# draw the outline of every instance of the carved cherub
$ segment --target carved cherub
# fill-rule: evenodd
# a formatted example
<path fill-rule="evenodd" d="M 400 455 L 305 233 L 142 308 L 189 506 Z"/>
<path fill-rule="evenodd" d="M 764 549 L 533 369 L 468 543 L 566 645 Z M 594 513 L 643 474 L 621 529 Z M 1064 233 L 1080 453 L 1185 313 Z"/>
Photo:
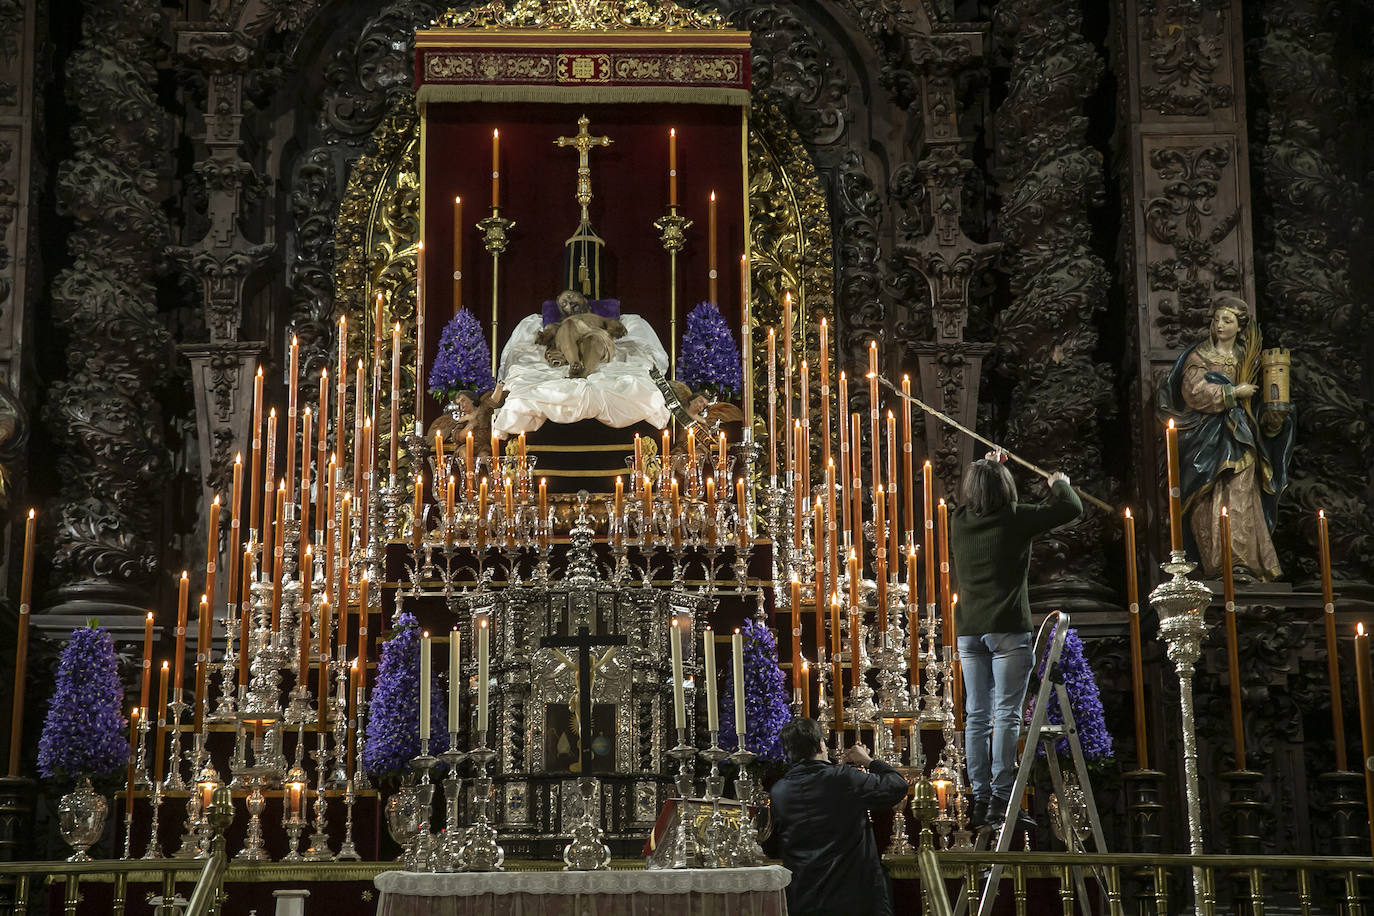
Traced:
<path fill-rule="evenodd" d="M 473 433 L 475 454 L 490 455 L 490 442 L 493 411 L 505 401 L 506 393 L 502 385 L 498 383 L 493 390 L 479 395 L 476 391 L 463 391 L 454 399 L 452 412 L 443 412 L 430 426 L 428 435 L 432 438 L 436 432 L 442 432 L 445 440 L 451 444 L 463 443 L 469 430 Z"/>
<path fill-rule="evenodd" d="M 692 419 L 711 428 L 721 422 L 737 422 L 743 420 L 743 411 L 737 406 L 727 402 L 714 402 L 705 394 L 694 394 L 686 384 L 675 379 L 669 382 L 671 389 Z"/>
<path fill-rule="evenodd" d="M 555 299 L 562 319 L 543 328 L 536 337 L 536 343 L 546 347 L 546 360 L 552 367 L 569 366 L 569 378 L 583 378 L 595 371 L 597 367 L 615 357 L 615 340 L 626 334 L 625 326 L 618 320 L 605 318 L 592 313 L 585 296 L 575 290 L 565 290 Z"/>

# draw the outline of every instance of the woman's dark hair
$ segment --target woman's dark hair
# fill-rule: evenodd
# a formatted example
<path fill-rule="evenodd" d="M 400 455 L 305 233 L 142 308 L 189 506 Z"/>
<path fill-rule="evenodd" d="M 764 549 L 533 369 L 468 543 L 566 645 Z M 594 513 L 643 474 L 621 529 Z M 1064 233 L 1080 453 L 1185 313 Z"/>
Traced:
<path fill-rule="evenodd" d="M 961 488 L 965 505 L 978 516 L 990 515 L 1017 501 L 1017 489 L 1011 474 L 1003 464 L 989 459 L 980 459 L 971 463 L 964 474 Z"/>
<path fill-rule="evenodd" d="M 781 730 L 780 739 L 789 763 L 796 763 L 813 758 L 823 747 L 824 735 L 818 723 L 810 718 L 797 717 L 791 720 Z"/>

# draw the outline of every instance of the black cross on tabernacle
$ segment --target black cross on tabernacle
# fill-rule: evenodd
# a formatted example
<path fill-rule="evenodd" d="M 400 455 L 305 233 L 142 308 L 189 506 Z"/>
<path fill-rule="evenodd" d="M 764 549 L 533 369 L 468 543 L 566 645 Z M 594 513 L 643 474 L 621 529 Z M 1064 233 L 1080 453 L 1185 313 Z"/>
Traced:
<path fill-rule="evenodd" d="M 579 747 L 581 773 L 590 776 L 592 751 L 591 648 L 603 646 L 622 646 L 628 644 L 627 636 L 593 635 L 585 624 L 579 626 L 577 636 L 550 636 L 541 638 L 541 646 L 557 648 L 575 648 L 579 650 L 578 667 Z"/>

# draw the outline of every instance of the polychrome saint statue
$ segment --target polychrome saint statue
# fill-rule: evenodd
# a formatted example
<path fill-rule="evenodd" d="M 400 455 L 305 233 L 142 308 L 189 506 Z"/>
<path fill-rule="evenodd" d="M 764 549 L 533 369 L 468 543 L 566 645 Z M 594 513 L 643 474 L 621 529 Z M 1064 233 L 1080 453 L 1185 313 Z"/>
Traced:
<path fill-rule="evenodd" d="M 1226 506 L 1230 521 L 1232 565 L 1239 579 L 1274 580 L 1283 575 L 1272 539 L 1277 503 L 1287 483 L 1287 468 L 1294 445 L 1294 421 L 1287 391 L 1287 353 L 1272 350 L 1264 354 L 1266 368 L 1277 353 L 1285 366 L 1281 384 L 1269 384 L 1268 371 L 1261 391 L 1261 334 L 1244 301 L 1231 296 L 1217 299 L 1210 318 L 1208 335 L 1181 354 L 1158 393 L 1161 418 L 1174 420 L 1178 428 L 1182 508 L 1188 521 L 1184 545 L 1197 553 L 1207 574 L 1220 575 L 1223 554 L 1220 533 L 1220 510 Z"/>

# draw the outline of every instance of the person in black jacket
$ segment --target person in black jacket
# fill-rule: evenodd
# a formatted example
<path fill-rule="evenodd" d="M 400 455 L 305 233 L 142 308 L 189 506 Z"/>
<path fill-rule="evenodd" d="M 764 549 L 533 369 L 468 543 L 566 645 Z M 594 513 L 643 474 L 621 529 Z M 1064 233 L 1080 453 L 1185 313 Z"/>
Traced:
<path fill-rule="evenodd" d="M 867 815 L 869 809 L 893 808 L 909 789 L 905 778 L 883 761 L 872 759 L 862 745 L 851 746 L 845 753 L 846 766 L 830 764 L 823 747 L 823 731 L 812 718 L 795 718 L 784 727 L 780 737 L 791 767 L 771 789 L 775 836 L 784 866 L 793 873 L 787 893 L 789 915 L 804 916 L 887 916 L 892 913 L 885 875 Z"/>

